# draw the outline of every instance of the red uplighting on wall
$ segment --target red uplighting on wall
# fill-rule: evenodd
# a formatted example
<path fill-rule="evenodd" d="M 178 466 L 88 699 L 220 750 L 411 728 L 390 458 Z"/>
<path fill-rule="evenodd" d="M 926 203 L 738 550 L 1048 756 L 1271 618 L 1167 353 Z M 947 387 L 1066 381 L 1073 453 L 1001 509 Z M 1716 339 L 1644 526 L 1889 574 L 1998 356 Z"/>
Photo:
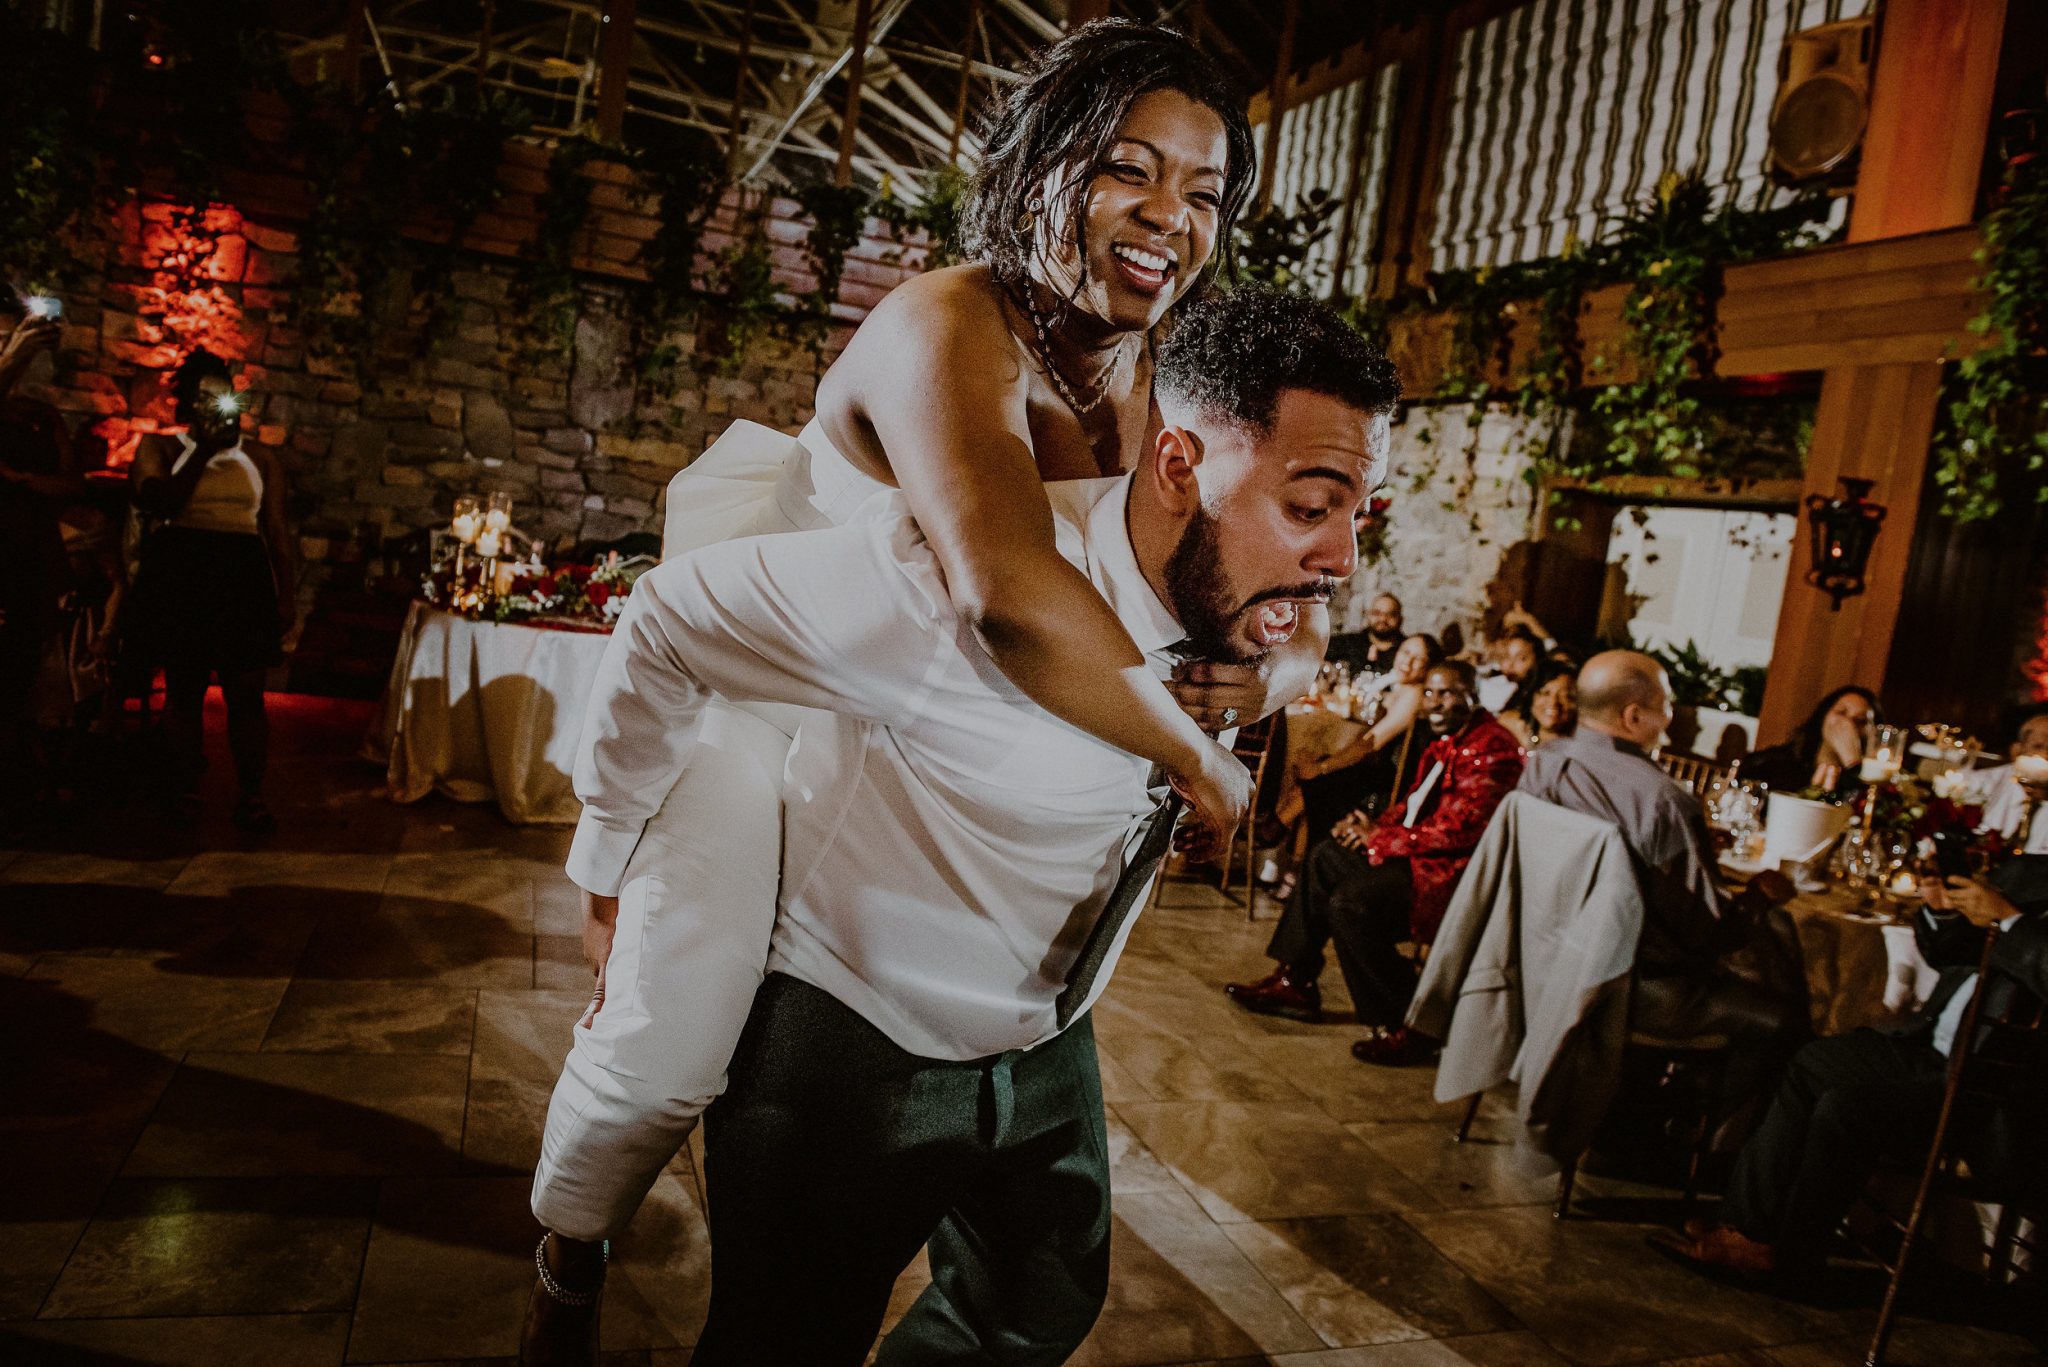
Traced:
<path fill-rule="evenodd" d="M 2035 649 L 2032 656 L 2023 667 L 2023 673 L 2028 682 L 2032 702 L 2048 702 L 2048 575 L 2044 575 L 2040 588 L 2040 617 L 2036 624 L 2033 642 Z"/>
<path fill-rule="evenodd" d="M 241 282 L 247 251 L 241 212 L 228 205 L 192 206 L 160 202 L 142 205 L 140 263 L 149 276 L 136 295 L 134 339 L 126 347 L 126 357 L 142 368 L 168 374 L 196 349 L 203 348 L 232 362 L 245 358 L 247 351 L 241 303 L 226 289 L 226 282 Z M 137 412 L 105 419 L 94 428 L 108 442 L 108 467 L 126 467 L 143 435 L 172 425 L 168 390 Z"/>

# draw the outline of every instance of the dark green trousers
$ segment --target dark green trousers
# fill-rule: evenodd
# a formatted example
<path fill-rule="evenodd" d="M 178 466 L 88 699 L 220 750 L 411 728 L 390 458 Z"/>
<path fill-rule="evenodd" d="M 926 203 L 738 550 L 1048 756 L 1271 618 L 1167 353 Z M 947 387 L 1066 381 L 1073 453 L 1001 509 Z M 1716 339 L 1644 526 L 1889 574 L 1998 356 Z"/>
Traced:
<path fill-rule="evenodd" d="M 704 1124 L 712 1264 L 712 1306 L 692 1367 L 833 1367 L 860 1364 L 874 1341 L 897 1276 L 927 1242 L 933 1280 L 879 1350 L 877 1367 L 931 1364 L 1055 1364 L 1065 1361 L 1093 1326 L 1107 1289 L 1111 1204 L 1106 1132 L 1092 1025 L 1086 1016 L 1041 1047 L 963 1063 L 914 1057 L 827 993 L 779 973 L 765 980 L 737 1049 L 725 1094 L 707 1111 Z"/>

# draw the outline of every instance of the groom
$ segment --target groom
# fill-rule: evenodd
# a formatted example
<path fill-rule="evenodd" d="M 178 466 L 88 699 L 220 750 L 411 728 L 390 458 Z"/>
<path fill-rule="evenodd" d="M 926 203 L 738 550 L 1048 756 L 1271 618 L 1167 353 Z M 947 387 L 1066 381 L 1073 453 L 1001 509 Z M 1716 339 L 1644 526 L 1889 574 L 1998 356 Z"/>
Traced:
<path fill-rule="evenodd" d="M 1109 1201 L 1105 1123 L 1088 1009 L 1104 987 L 1165 842 L 1164 797 L 1145 763 L 1052 718 L 1002 678 L 950 603 L 936 561 L 897 499 L 857 525 L 716 544 L 670 561 L 639 580 L 598 680 L 586 800 L 600 820 L 666 790 L 707 697 L 800 704 L 833 714 L 806 728 L 786 770 L 783 869 L 769 969 L 731 1065 L 729 1089 L 705 1114 L 706 1170 L 713 1251 L 713 1303 L 693 1363 L 859 1363 L 872 1343 L 897 1275 L 929 1241 L 933 1282 L 882 1347 L 880 1362 L 1062 1362 L 1092 1326 L 1107 1286 Z M 1278 646 L 1355 566 L 1355 522 L 1380 476 L 1396 387 L 1389 362 L 1325 306 L 1294 296 L 1243 288 L 1190 307 L 1158 357 L 1155 390 L 1164 428 L 1132 476 L 1048 486 L 1061 553 L 1088 574 L 1162 676 L 1179 656 L 1243 662 Z"/>

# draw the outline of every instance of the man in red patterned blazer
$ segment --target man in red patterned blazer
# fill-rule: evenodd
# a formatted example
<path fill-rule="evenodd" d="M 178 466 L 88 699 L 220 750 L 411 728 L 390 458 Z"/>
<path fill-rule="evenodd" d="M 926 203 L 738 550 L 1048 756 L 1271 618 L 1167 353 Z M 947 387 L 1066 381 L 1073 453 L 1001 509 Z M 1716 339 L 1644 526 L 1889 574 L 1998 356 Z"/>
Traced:
<path fill-rule="evenodd" d="M 1312 1021 L 1320 1018 L 1319 976 L 1331 941 L 1367 1037 L 1353 1044 L 1354 1057 L 1391 1066 L 1423 1061 L 1434 1051 L 1433 1042 L 1411 1035 L 1402 1024 L 1417 980 L 1417 964 L 1398 950 L 1402 941 L 1431 944 L 1458 880 L 1502 798 L 1520 779 L 1524 758 L 1516 737 L 1478 705 L 1475 672 L 1461 660 L 1434 665 L 1424 677 L 1423 713 L 1435 738 L 1423 752 L 1410 791 L 1376 821 L 1361 810 L 1339 823 L 1332 837 L 1311 849 L 1303 876 L 1266 952 L 1280 966 L 1263 981 L 1226 986 L 1229 998 L 1249 1011 Z"/>

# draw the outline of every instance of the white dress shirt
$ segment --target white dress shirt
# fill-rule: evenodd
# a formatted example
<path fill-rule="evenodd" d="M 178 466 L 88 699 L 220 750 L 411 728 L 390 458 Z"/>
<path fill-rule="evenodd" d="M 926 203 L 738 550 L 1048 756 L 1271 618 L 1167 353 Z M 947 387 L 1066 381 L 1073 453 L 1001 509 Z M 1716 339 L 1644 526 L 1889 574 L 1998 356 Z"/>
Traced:
<path fill-rule="evenodd" d="M 1161 795 L 1146 787 L 1150 765 L 1051 716 L 1009 683 L 951 607 L 937 562 L 894 490 L 872 498 L 849 525 L 713 544 L 663 564 L 639 579 L 599 670 L 574 783 L 585 806 L 567 865 L 572 880 L 595 893 L 615 892 L 645 825 L 680 774 L 708 696 L 798 704 L 832 714 L 805 722 L 785 770 L 782 881 L 769 966 L 829 992 L 914 1055 L 965 1060 L 1039 1043 L 1055 1034 L 1054 999 L 1122 865 L 1129 836 Z M 1090 577 L 1163 678 L 1182 630 L 1140 572 L 1125 524 L 1128 478 L 1047 485 L 1060 553 Z M 1110 952 L 1089 1001 L 1105 987 L 1133 917 Z"/>
<path fill-rule="evenodd" d="M 2017 831 L 2028 801 L 2025 789 L 2013 778 L 2013 766 L 2009 764 L 1980 772 L 1986 787 L 1979 830 L 1994 831 L 2009 839 Z M 2024 849 L 2013 853 L 2048 854 L 2048 811 L 2036 810 Z"/>

